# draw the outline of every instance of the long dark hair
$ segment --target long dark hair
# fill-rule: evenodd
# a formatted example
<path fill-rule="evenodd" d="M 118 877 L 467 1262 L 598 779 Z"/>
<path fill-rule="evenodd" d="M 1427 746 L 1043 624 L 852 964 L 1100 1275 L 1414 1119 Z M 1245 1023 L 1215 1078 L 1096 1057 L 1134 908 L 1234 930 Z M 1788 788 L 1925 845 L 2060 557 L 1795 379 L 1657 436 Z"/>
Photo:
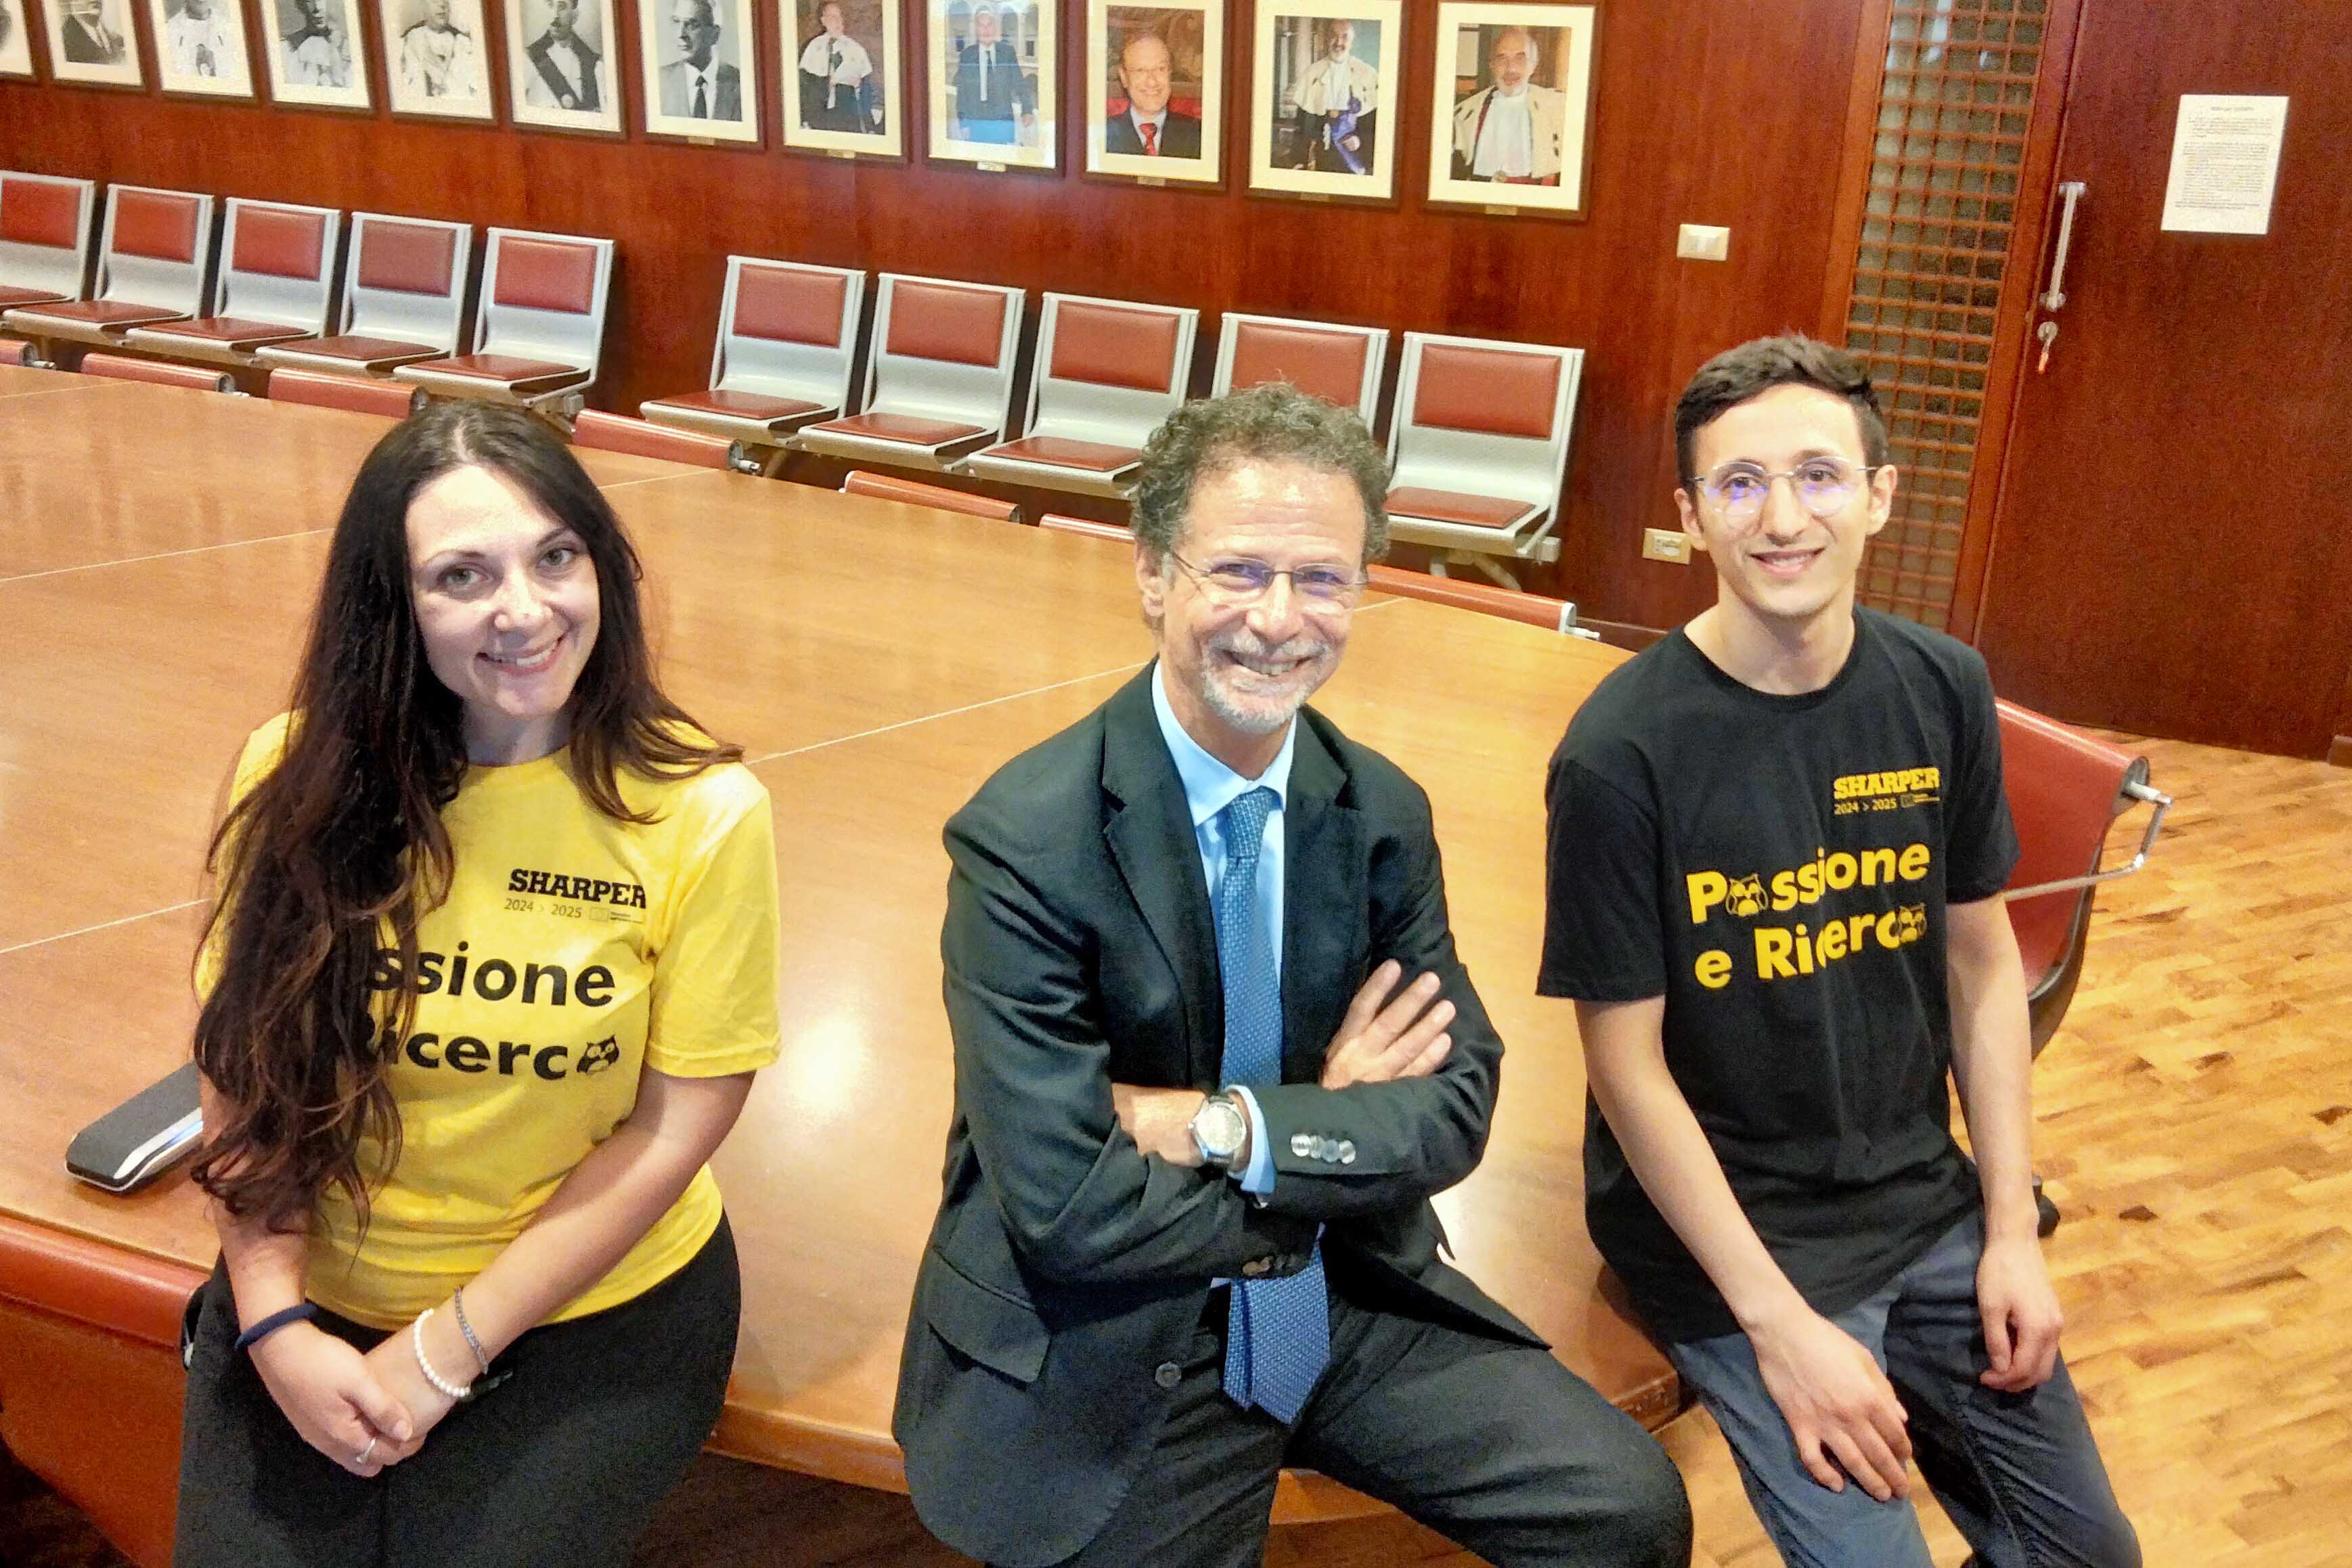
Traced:
<path fill-rule="evenodd" d="M 365 1225 L 371 1187 L 397 1160 L 402 1128 L 387 1072 L 416 1011 L 413 988 L 380 988 L 377 953 L 389 937 L 402 977 L 416 974 L 418 919 L 446 898 L 455 862 L 440 811 L 456 795 L 467 767 L 461 701 L 431 673 L 410 596 L 406 517 L 418 493 L 451 470 L 479 465 L 509 480 L 582 538 L 597 577 L 600 628 L 570 702 L 569 773 L 588 800 L 608 818 L 642 823 L 620 794 L 619 770 L 672 779 L 741 758 L 740 747 L 713 745 L 656 685 L 638 596 L 639 560 L 609 505 L 564 444 L 532 417 L 491 404 L 438 403 L 394 428 L 368 455 L 341 509 L 292 695 L 293 716 L 281 761 L 229 809 L 213 836 L 208 862 L 220 880 L 205 934 L 221 960 L 195 1030 L 194 1056 L 225 1111 L 193 1175 L 233 1218 L 260 1217 L 273 1230 L 302 1229 L 328 1188 L 344 1192 Z M 372 1138 L 385 1151 L 383 1171 L 362 1170 L 362 1145 Z"/>

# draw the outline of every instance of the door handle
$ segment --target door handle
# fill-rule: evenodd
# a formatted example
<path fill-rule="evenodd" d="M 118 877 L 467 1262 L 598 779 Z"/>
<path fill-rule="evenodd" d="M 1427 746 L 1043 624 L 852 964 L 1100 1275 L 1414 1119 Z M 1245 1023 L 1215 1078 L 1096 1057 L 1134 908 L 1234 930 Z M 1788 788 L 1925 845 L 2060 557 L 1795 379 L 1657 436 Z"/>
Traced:
<path fill-rule="evenodd" d="M 2039 297 L 2039 303 L 2045 310 L 2055 311 L 2063 308 L 2066 299 L 2062 286 L 2070 247 L 2076 208 L 2087 187 L 2083 181 L 2068 181 L 2058 187 L 2063 204 L 2047 289 Z"/>

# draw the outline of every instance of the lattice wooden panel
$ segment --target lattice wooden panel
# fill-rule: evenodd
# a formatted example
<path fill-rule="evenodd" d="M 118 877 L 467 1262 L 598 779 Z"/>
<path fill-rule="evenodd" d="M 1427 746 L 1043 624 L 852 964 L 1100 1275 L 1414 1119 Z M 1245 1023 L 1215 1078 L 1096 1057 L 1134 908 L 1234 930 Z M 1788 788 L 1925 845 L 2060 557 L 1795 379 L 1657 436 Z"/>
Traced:
<path fill-rule="evenodd" d="M 1894 515 L 1867 558 L 1860 588 L 1864 601 L 1941 628 L 1950 612 L 2034 89 L 2045 29 L 2046 0 L 1895 0 L 1863 228 L 1846 318 L 1846 346 L 1864 358 L 1887 407 L 1893 458 L 1904 472 Z"/>

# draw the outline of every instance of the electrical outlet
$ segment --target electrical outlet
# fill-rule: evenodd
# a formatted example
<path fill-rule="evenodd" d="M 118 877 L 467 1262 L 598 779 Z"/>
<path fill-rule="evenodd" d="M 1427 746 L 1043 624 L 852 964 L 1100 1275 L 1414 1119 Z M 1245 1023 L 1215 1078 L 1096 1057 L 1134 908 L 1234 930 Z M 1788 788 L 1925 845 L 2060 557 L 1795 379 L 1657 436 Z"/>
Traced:
<path fill-rule="evenodd" d="M 1683 224 L 1678 230 L 1677 256 L 1683 258 L 1718 261 L 1727 260 L 1729 229 L 1725 226 Z"/>
<path fill-rule="evenodd" d="M 1688 535 L 1683 531 L 1652 528 L 1644 530 L 1642 554 L 1643 559 L 1687 565 L 1690 559 L 1690 542 Z"/>

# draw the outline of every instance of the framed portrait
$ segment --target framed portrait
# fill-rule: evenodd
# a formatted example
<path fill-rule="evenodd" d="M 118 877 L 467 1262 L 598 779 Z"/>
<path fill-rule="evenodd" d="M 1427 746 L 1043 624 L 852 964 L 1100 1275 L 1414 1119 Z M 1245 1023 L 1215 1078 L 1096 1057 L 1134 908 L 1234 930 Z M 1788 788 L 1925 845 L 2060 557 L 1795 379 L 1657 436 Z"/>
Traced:
<path fill-rule="evenodd" d="M 1402 86 L 1402 0 L 1259 0 L 1255 13 L 1251 90 L 1251 189 L 1269 193 L 1385 202 L 1394 199 L 1396 173 L 1396 114 Z"/>
<path fill-rule="evenodd" d="M 783 143 L 787 148 L 832 154 L 898 159 L 905 156 L 902 54 L 898 0 L 777 0 Z"/>
<path fill-rule="evenodd" d="M 0 78 L 30 78 L 35 75 L 30 47 L 31 23 L 27 7 L 28 0 L 0 0 Z"/>
<path fill-rule="evenodd" d="M 994 171 L 1013 168 L 1053 170 L 1058 166 L 1059 0 L 929 0 L 929 56 L 926 71 L 929 103 L 929 156 L 935 161 L 961 162 Z"/>
<path fill-rule="evenodd" d="M 47 37 L 52 79 L 61 82 L 139 88 L 144 85 L 140 52 L 134 37 L 131 0 L 51 0 L 47 7 Z"/>
<path fill-rule="evenodd" d="M 385 63 L 389 108 L 394 115 L 487 121 L 496 117 L 482 0 L 375 0 Z"/>
<path fill-rule="evenodd" d="M 1222 184 L 1225 44 L 1223 0 L 1165 0 L 1157 4 L 1118 4 L 1107 0 L 1087 0 L 1086 72 L 1086 170 L 1094 174 L 1211 187 Z"/>
<path fill-rule="evenodd" d="M 1591 85 L 1599 6 L 1592 5 L 1517 4 L 1504 0 L 1459 0 L 1438 6 L 1428 192 L 1430 204 L 1565 218 L 1582 218 L 1591 142 Z"/>
<path fill-rule="evenodd" d="M 365 110 L 372 107 L 364 43 L 358 23 L 357 0 L 259 0 L 262 21 L 271 31 L 263 42 L 272 99 L 286 105 Z"/>
<path fill-rule="evenodd" d="M 638 0 L 645 132 L 655 136 L 757 145 L 761 139 L 752 0 Z"/>
<path fill-rule="evenodd" d="M 160 88 L 165 94 L 252 99 L 255 92 L 242 0 L 147 0 L 150 28 L 155 40 Z"/>
<path fill-rule="evenodd" d="M 621 105 L 615 89 L 614 47 L 617 37 L 613 0 L 503 0 L 508 45 L 509 115 L 515 125 L 616 135 L 622 131 Z"/>

